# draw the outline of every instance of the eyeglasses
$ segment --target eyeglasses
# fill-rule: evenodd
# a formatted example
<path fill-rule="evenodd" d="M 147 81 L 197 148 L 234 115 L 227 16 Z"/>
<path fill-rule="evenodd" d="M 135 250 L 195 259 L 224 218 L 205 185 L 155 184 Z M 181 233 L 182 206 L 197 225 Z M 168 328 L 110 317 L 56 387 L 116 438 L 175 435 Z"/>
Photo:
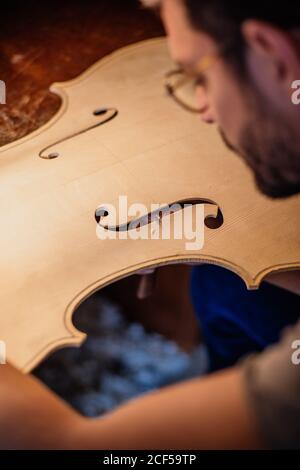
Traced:
<path fill-rule="evenodd" d="M 196 65 L 196 74 L 191 74 L 180 68 L 168 72 L 165 77 L 165 88 L 169 96 L 173 98 L 176 103 L 186 110 L 193 113 L 199 113 L 203 112 L 203 108 L 197 107 L 196 102 L 196 94 L 195 94 L 197 87 L 203 85 L 203 80 L 200 75 L 214 64 L 232 48 L 228 45 L 214 54 L 208 55 L 202 58 Z"/>

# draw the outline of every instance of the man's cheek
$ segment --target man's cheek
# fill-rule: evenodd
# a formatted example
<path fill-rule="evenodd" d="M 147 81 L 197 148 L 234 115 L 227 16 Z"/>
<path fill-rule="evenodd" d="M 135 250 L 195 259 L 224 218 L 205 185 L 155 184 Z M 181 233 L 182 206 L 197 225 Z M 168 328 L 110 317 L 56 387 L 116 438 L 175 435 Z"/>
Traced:
<path fill-rule="evenodd" d="M 208 94 L 204 87 L 205 86 L 197 86 L 195 93 L 195 105 L 200 109 L 206 109 L 209 105 L 209 99 Z"/>
<path fill-rule="evenodd" d="M 219 126 L 222 128 L 232 145 L 236 148 L 238 147 L 238 139 L 242 128 L 247 121 L 247 115 L 249 115 L 240 100 L 234 96 L 230 96 L 226 97 L 226 93 L 224 90 L 223 96 L 219 99 L 217 108 L 218 120 Z"/>
<path fill-rule="evenodd" d="M 234 143 L 235 139 L 235 135 L 237 135 L 237 123 L 235 118 L 233 118 L 233 114 L 230 110 L 232 109 L 230 103 L 226 102 L 228 101 L 223 99 L 216 103 L 215 108 L 217 123 L 218 127 L 222 130 L 224 135 L 225 135 L 227 140 L 232 144 Z"/>

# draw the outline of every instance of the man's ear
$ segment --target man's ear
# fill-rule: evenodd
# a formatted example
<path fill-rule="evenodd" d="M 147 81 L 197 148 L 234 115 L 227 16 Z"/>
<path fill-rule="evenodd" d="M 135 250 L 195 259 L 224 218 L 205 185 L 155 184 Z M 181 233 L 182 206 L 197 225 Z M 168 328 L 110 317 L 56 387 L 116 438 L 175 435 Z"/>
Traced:
<path fill-rule="evenodd" d="M 248 47 L 257 57 L 262 62 L 267 66 L 274 79 L 281 83 L 284 87 L 288 86 L 290 88 L 293 81 L 300 78 L 300 59 L 296 41 L 292 34 L 273 26 L 268 23 L 256 20 L 246 20 L 242 26 L 242 33 Z"/>

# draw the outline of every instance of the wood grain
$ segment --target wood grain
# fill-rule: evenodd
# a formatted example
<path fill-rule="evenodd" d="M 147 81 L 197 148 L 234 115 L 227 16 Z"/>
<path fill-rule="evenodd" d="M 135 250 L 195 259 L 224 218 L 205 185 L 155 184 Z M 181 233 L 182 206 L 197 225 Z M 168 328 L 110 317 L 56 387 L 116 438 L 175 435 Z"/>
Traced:
<path fill-rule="evenodd" d="M 79 344 L 85 337 L 72 326 L 72 312 L 83 300 L 98 289 L 143 268 L 194 260 L 215 263 L 233 270 L 244 279 L 249 288 L 255 288 L 268 273 L 300 267 L 299 216 L 299 196 L 283 201 L 271 201 L 257 192 L 250 174 L 241 161 L 225 148 L 215 128 L 200 123 L 197 117 L 182 112 L 166 95 L 162 86 L 164 74 L 172 65 L 164 38 L 140 43 L 113 54 L 97 63 L 78 78 L 50 87 L 63 100 L 60 110 L 47 124 L 30 135 L 2 148 L 0 162 L 0 207 L 4 229 L 0 236 L 2 252 L 0 297 L 1 301 L 0 330 L 7 347 L 9 361 L 22 370 L 29 371 L 50 352 L 65 345 Z M 185 240 L 100 240 L 96 237 L 95 208 L 104 203 L 117 204 L 118 195 L 128 195 L 128 203 L 141 202 L 148 207 L 153 203 L 170 203 L 180 200 L 202 198 L 217 202 L 224 215 L 224 225 L 216 230 L 205 229 L 205 247 L 197 252 L 186 251 Z M 119 116 L 109 123 L 57 144 L 64 137 L 90 127 L 99 117 L 93 115 L 93 110 L 103 105 L 119 109 Z M 49 146 L 61 156 L 52 160 L 39 159 L 39 151 Z"/>

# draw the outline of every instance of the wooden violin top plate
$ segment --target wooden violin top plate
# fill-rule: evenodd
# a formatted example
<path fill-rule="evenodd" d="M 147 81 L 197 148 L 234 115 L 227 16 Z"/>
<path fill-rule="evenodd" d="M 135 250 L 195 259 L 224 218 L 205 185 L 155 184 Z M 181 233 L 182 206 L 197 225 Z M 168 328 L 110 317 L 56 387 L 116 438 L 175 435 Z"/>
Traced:
<path fill-rule="evenodd" d="M 60 347 L 81 344 L 85 336 L 72 325 L 72 315 L 77 306 L 92 293 L 110 283 L 146 267 L 195 260 L 218 264 L 235 272 L 242 277 L 249 288 L 257 288 L 265 276 L 272 272 L 300 268 L 300 225 L 298 196 L 283 200 L 270 200 L 256 190 L 251 173 L 240 159 L 225 148 L 215 127 L 201 123 L 198 116 L 182 111 L 167 95 L 163 88 L 164 75 L 172 66 L 165 39 L 155 39 L 125 48 L 101 60 L 77 78 L 50 88 L 62 98 L 61 109 L 47 124 L 30 135 L 0 149 L 1 277 L 0 339 L 6 342 L 8 361 L 24 372 L 30 371 L 49 353 Z M 205 210 L 216 215 L 217 207 L 222 211 L 224 222 L 217 230 L 206 228 L 204 247 L 197 251 L 188 251 L 184 240 L 99 240 L 96 235 L 95 210 L 103 203 L 118 205 L 119 195 L 127 195 L 129 204 L 139 202 L 150 208 L 152 203 L 167 204 L 179 201 L 200 199 L 215 202 Z M 118 111 L 118 115 L 103 125 L 96 125 L 104 119 L 99 109 L 104 107 Z M 49 155 L 55 158 L 40 158 Z"/>

